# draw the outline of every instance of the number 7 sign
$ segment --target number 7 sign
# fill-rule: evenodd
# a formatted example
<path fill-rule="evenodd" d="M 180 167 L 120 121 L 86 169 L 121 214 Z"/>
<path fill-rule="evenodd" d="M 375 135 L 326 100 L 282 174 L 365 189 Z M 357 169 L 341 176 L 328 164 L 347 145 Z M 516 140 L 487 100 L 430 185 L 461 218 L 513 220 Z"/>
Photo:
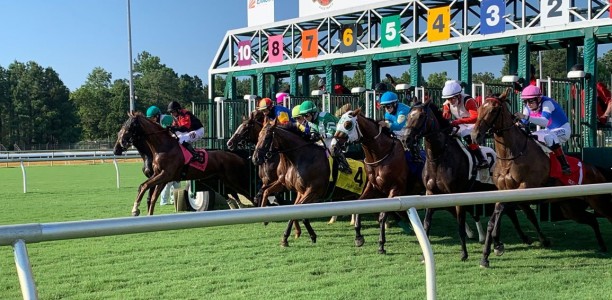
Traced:
<path fill-rule="evenodd" d="M 302 46 L 302 58 L 313 58 L 318 56 L 318 29 L 310 29 L 302 31 L 301 48 Z"/>

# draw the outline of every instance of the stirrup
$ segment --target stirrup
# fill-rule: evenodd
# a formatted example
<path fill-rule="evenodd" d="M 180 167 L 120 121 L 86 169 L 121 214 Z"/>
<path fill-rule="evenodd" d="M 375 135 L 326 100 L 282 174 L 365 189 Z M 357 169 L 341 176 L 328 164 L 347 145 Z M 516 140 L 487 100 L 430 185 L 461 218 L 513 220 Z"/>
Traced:
<path fill-rule="evenodd" d="M 475 166 L 479 169 L 484 169 L 489 168 L 489 166 L 488 161 L 484 160 L 486 161 L 478 161 L 477 165 Z"/>
<path fill-rule="evenodd" d="M 563 167 L 562 165 L 562 174 L 565 175 L 571 175 L 572 173 L 572 171 L 570 167 L 569 166 L 567 167 Z"/>

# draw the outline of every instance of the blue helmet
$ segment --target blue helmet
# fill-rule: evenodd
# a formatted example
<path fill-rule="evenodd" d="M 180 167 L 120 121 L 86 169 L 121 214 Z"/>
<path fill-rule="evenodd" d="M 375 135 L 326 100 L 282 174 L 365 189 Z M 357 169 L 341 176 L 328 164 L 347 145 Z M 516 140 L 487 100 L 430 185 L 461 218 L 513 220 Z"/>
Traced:
<path fill-rule="evenodd" d="M 388 91 L 387 90 L 380 98 L 380 104 L 383 105 L 384 105 L 396 102 L 398 101 L 398 97 L 396 93 Z"/>

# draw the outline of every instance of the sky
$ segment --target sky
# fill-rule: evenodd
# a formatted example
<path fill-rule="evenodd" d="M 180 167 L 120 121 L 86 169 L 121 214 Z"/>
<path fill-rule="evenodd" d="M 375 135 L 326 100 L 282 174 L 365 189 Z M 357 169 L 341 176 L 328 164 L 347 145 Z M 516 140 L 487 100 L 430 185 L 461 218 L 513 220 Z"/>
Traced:
<path fill-rule="evenodd" d="M 33 61 L 44 67 L 51 67 L 59 74 L 60 78 L 72 92 L 85 82 L 89 73 L 96 67 L 101 67 L 112 74 L 113 79 L 129 78 L 129 66 L 127 0 L 0 0 L 0 66 L 6 68 L 14 61 L 24 62 Z M 131 0 L 132 55 L 134 60 L 139 52 L 146 51 L 160 58 L 161 62 L 179 74 L 197 75 L 206 83 L 208 79 L 207 71 L 226 32 L 233 29 L 247 27 L 247 12 L 245 0 L 225 0 L 221 1 L 203 0 Z M 473 73 L 490 72 L 499 77 L 502 64 L 501 56 L 476 59 L 473 66 Z M 298 17 L 298 0 L 277 0 L 276 21 Z M 430 73 L 447 71 L 451 78 L 457 78 L 456 61 L 423 65 L 423 74 L 426 79 Z M 406 69 L 394 68 L 388 72 L 398 76 Z"/>

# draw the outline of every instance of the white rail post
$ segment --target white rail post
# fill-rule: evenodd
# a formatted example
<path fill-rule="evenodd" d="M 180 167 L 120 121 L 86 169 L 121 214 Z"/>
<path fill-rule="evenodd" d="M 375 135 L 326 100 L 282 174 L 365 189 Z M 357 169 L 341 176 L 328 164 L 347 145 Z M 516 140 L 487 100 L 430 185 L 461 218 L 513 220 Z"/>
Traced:
<path fill-rule="evenodd" d="M 415 208 L 411 207 L 408 211 L 408 215 L 412 225 L 413 229 L 418 240 L 423 253 L 423 257 L 425 262 L 426 272 L 426 284 L 427 300 L 436 300 L 436 284 L 435 263 L 432 249 L 429 240 L 423 227 L 417 212 Z"/>
<path fill-rule="evenodd" d="M 23 192 L 26 193 L 27 193 L 27 180 L 25 168 L 23 160 L 21 160 L 20 163 L 21 168 L 22 172 L 23 184 Z"/>
<path fill-rule="evenodd" d="M 365 110 L 365 116 L 369 118 L 373 118 L 375 114 L 374 112 L 376 108 L 375 105 L 376 98 L 375 91 L 374 91 L 369 90 L 365 92 L 366 107 Z"/>
<path fill-rule="evenodd" d="M 37 291 L 29 258 L 25 241 L 22 239 L 17 239 L 13 245 L 14 255 L 15 262 L 22 293 L 24 300 L 34 300 L 38 299 Z"/>
<path fill-rule="evenodd" d="M 116 173 L 116 181 L 117 189 L 121 188 L 120 187 L 120 174 L 116 158 L 113 158 L 113 163 L 115 167 Z"/>

